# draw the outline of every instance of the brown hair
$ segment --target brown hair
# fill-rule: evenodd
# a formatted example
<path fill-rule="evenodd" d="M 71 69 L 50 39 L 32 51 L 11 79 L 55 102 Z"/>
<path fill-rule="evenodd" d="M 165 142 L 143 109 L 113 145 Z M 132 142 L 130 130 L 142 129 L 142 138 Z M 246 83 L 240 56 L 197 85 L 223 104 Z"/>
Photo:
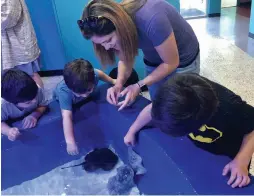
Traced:
<path fill-rule="evenodd" d="M 188 134 L 194 130 L 198 130 L 201 126 L 208 122 L 216 112 L 218 108 L 220 102 L 216 92 L 213 87 L 212 82 L 205 78 L 196 74 L 184 73 L 176 74 L 173 76 L 159 88 L 155 97 L 153 101 L 152 112 L 152 118 L 154 125 L 160 128 L 164 132 L 173 136 L 184 136 Z"/>
<path fill-rule="evenodd" d="M 88 61 L 81 58 L 82 59 L 76 59 L 66 64 L 63 73 L 64 80 L 68 88 L 75 93 L 82 94 L 83 94 L 91 90 L 94 86 L 96 82 L 95 77 L 94 69 L 91 63 Z"/>
<path fill-rule="evenodd" d="M 136 12 L 148 1 L 146 0 L 123 0 L 120 4 L 129 15 L 134 19 L 136 17 L 134 17 Z"/>
<path fill-rule="evenodd" d="M 138 53 L 138 36 L 136 27 L 133 21 L 132 16 L 128 14 L 132 12 L 137 8 L 141 6 L 135 6 L 134 0 L 130 0 L 124 1 L 120 4 L 117 3 L 112 0 L 92 0 L 85 8 L 82 16 L 82 20 L 84 20 L 88 17 L 92 16 L 96 16 L 100 17 L 102 16 L 107 19 L 101 22 L 100 29 L 107 28 L 107 24 L 111 23 L 115 26 L 115 30 L 117 35 L 120 40 L 120 44 L 122 52 L 123 60 L 131 65 L 133 65 L 135 58 Z M 102 45 L 98 44 L 94 44 L 94 49 L 102 64 L 103 65 L 111 65 L 115 63 L 115 50 L 111 49 L 107 51 Z M 89 39 L 97 33 L 89 31 L 82 29 L 81 30 L 86 39 Z"/>

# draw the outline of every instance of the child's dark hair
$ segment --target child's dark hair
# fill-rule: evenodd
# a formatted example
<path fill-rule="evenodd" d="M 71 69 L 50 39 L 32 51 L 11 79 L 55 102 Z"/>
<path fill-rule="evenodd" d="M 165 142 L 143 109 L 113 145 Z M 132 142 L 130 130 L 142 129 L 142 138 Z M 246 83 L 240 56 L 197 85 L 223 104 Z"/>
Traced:
<path fill-rule="evenodd" d="M 2 93 L 1 97 L 5 99 L 7 101 L 14 104 L 21 103 L 22 103 L 33 100 L 36 96 L 38 91 L 38 87 L 34 80 L 26 73 L 20 70 L 16 69 L 9 69 L 2 74 L 1 85 L 1 93 Z"/>
<path fill-rule="evenodd" d="M 83 94 L 92 89 L 95 83 L 95 76 L 94 69 L 90 62 L 86 60 L 82 59 L 77 59 L 67 64 L 64 69 L 63 74 L 65 82 L 68 88 L 74 92 L 75 93 L 79 94 Z"/>
<path fill-rule="evenodd" d="M 182 136 L 186 135 L 195 130 L 197 130 L 211 118 L 216 111 L 219 103 L 217 96 L 211 85 L 207 81 L 206 79 L 196 74 L 177 74 L 169 79 L 158 91 L 153 102 L 152 111 L 152 117 L 154 124 L 160 128 L 164 132 L 173 136 Z"/>

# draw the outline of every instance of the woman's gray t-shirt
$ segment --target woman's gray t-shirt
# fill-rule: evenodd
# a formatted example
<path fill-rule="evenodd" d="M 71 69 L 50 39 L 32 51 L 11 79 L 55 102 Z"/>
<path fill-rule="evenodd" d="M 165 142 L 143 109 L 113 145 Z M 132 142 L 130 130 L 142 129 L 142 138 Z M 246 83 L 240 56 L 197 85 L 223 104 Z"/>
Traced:
<path fill-rule="evenodd" d="M 145 59 L 150 62 L 154 64 L 159 64 L 163 62 L 156 50 L 155 47 L 161 44 L 169 37 L 172 32 L 174 32 L 178 49 L 180 60 L 180 66 L 186 66 L 192 63 L 199 51 L 199 44 L 196 36 L 192 28 L 182 16 L 178 12 L 174 7 L 164 0 L 147 0 L 144 6 L 139 9 L 136 13 L 134 21 L 137 27 L 139 38 L 139 48 L 143 51 Z"/>

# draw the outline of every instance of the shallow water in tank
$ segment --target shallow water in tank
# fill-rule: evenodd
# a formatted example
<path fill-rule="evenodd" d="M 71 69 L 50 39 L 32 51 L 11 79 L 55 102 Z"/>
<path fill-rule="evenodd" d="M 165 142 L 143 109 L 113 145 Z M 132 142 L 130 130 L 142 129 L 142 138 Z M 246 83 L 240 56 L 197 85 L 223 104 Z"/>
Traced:
<path fill-rule="evenodd" d="M 6 189 L 2 191 L 2 195 L 108 195 L 107 184 L 109 178 L 116 175 L 116 169 L 124 164 L 120 159 L 115 167 L 110 171 L 104 171 L 100 169 L 94 172 L 87 172 L 80 166 L 63 169 L 62 168 L 82 163 L 85 157 L 81 157 L 79 160 L 75 160 L 59 166 L 56 168 L 32 180 L 26 181 L 19 185 L 14 186 Z M 129 195 L 138 195 L 139 191 L 137 187 L 133 187 Z"/>

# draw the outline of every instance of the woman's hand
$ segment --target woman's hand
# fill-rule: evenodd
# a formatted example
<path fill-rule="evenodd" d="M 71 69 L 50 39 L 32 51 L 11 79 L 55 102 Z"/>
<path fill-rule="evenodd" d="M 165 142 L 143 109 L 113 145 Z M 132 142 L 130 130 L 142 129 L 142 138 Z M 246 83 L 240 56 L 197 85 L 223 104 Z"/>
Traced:
<path fill-rule="evenodd" d="M 120 97 L 121 97 L 125 96 L 125 100 L 118 103 L 117 105 L 121 107 L 117 110 L 120 111 L 126 107 L 126 106 L 130 106 L 135 100 L 136 98 L 139 94 L 141 89 L 140 88 L 138 85 L 139 84 L 135 84 L 131 85 L 127 87 L 121 92 Z"/>
<path fill-rule="evenodd" d="M 110 104 L 115 105 L 119 104 L 118 103 L 118 98 L 119 98 L 122 87 L 120 86 L 115 85 L 115 86 L 112 87 L 107 90 L 107 100 Z"/>

